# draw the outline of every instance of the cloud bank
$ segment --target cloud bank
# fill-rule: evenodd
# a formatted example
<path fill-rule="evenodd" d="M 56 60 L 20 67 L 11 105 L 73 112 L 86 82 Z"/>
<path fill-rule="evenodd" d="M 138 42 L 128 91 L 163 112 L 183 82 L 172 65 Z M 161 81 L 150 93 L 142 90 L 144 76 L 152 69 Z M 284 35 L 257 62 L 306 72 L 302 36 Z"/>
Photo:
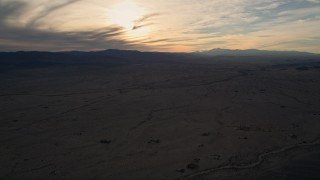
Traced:
<path fill-rule="evenodd" d="M 73 1 L 68 1 L 48 7 L 42 10 L 24 24 L 18 21 L 21 17 L 27 15 L 30 4 L 22 1 L 0 1 L 0 51 L 17 51 L 21 50 L 58 51 L 79 50 L 83 50 L 87 51 L 92 50 L 109 49 L 113 49 L 117 48 L 122 49 L 148 49 L 148 47 L 141 45 L 138 42 L 125 40 L 122 36 L 125 33 L 123 28 L 116 26 L 94 27 L 87 30 L 78 29 L 73 31 L 60 31 L 57 29 L 47 29 L 40 26 L 44 23 L 40 21 L 49 21 L 45 18 L 55 11 L 77 2 L 80 0 L 71 0 Z"/>
<path fill-rule="evenodd" d="M 320 0 L 227 0 L 168 0 L 164 1 L 142 0 L 126 0 L 135 3 L 144 10 L 144 15 L 134 21 L 133 29 L 127 29 L 111 22 L 106 13 L 118 2 L 114 0 L 63 0 L 59 1 L 39 0 L 28 1 L 24 0 L 0 0 L 0 51 L 31 50 L 48 50 L 52 51 L 75 50 L 94 50 L 114 48 L 121 49 L 134 49 L 147 51 L 151 50 L 160 51 L 193 51 L 217 48 L 247 49 L 254 48 L 272 50 L 297 50 L 320 53 L 320 39 L 318 33 L 320 29 Z"/>

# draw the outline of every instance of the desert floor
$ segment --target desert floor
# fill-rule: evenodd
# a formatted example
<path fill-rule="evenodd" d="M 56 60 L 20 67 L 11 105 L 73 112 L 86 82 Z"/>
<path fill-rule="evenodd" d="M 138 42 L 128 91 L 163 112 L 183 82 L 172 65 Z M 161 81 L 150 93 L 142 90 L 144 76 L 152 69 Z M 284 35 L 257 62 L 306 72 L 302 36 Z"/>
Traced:
<path fill-rule="evenodd" d="M 49 67 L 24 69 L 0 73 L 0 173 L 2 179 L 17 179 L 35 178 L 48 179 L 93 178 L 112 179 L 299 179 L 320 178 L 320 75 L 319 62 L 306 62 L 250 60 L 227 58 L 210 60 L 191 60 L 171 62 L 133 63 L 112 67 L 95 66 L 85 67 Z"/>

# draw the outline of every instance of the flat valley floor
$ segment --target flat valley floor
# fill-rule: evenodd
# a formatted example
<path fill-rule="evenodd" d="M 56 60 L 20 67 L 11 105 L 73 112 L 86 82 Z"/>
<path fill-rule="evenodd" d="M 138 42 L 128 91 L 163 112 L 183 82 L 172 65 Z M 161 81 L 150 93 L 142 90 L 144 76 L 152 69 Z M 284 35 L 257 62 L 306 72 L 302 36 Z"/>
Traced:
<path fill-rule="evenodd" d="M 250 60 L 243 58 L 217 58 L 167 62 L 139 63 L 132 63 L 111 67 L 98 66 L 78 67 L 50 67 L 22 69 L 0 73 L 0 178 L 7 179 L 122 179 L 307 179 L 320 179 L 320 61 Z"/>

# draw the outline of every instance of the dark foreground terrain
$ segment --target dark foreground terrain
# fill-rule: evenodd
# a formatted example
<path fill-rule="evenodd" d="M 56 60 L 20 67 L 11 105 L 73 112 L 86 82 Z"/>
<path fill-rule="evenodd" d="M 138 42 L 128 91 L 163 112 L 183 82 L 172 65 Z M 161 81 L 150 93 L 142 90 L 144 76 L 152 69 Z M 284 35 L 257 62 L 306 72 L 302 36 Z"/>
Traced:
<path fill-rule="evenodd" d="M 226 56 L 206 57 L 186 57 L 175 54 L 152 54 L 139 58 L 139 54 L 132 53 L 132 59 L 119 56 L 115 53 L 106 55 L 87 56 L 78 52 L 59 55 L 20 52 L 19 56 L 8 54 L 1 54 L 0 67 L 0 179 L 59 179 L 82 178 L 123 179 L 310 179 L 320 179 L 320 60 L 318 56 L 306 57 L 230 57 Z"/>

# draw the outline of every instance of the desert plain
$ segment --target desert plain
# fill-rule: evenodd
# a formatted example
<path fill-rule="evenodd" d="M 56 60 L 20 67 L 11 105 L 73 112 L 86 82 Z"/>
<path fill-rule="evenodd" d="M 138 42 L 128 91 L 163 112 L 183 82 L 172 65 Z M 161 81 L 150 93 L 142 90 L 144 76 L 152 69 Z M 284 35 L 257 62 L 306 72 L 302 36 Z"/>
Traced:
<path fill-rule="evenodd" d="M 192 179 L 320 179 L 320 62 L 318 58 L 233 57 L 212 57 L 210 58 L 191 58 L 183 60 L 120 61 L 112 65 L 100 63 L 33 67 L 26 67 L 1 71 L 0 76 L 0 173 L 1 179 Z"/>

